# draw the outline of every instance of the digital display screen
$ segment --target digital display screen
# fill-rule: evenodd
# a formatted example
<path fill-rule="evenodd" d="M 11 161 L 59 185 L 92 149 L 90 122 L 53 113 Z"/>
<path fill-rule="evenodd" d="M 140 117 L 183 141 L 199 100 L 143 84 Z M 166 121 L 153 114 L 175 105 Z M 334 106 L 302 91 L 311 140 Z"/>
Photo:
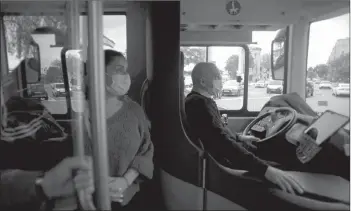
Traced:
<path fill-rule="evenodd" d="M 335 133 L 341 128 L 349 121 L 349 117 L 339 114 L 328 110 L 325 112 L 303 132 L 308 133 L 311 131 L 309 130 L 315 130 L 314 135 L 313 139 L 317 140 L 316 141 L 316 144 L 320 145 L 321 144 Z"/>

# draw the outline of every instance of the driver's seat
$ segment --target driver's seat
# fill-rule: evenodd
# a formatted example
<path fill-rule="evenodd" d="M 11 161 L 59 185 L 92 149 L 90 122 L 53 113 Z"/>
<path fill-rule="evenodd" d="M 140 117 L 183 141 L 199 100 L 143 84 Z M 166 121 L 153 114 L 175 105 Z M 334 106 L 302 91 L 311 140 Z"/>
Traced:
<path fill-rule="evenodd" d="M 327 199 L 321 198 L 313 194 L 307 194 L 307 196 L 302 196 L 290 194 L 276 188 L 268 183 L 262 178 L 258 178 L 250 175 L 249 171 L 227 168 L 229 167 L 224 166 L 217 161 L 206 151 L 207 164 L 206 173 L 206 186 L 207 193 L 211 192 L 220 195 L 239 206 L 245 207 L 240 209 L 257 210 L 273 209 L 278 208 L 278 210 L 350 210 L 350 206 L 344 203 Z M 219 207 L 213 207 L 207 206 L 208 210 L 217 209 Z"/>

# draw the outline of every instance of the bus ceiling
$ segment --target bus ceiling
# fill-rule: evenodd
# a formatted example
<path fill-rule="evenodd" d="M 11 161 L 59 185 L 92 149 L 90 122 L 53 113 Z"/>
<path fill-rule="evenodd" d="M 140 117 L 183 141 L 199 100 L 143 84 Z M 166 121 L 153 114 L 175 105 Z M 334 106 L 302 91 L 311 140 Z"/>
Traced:
<path fill-rule="evenodd" d="M 202 30 L 219 31 L 235 31 L 249 28 L 251 31 L 274 30 L 274 31 L 296 22 L 301 18 L 314 21 L 332 16 L 338 16 L 343 14 L 349 10 L 349 0 L 253 0 L 239 0 L 235 1 L 221 0 L 181 0 L 181 22 L 183 30 L 194 31 Z M 4 13 L 37 15 L 56 14 L 64 14 L 66 10 L 68 1 L 41 0 L 29 1 L 18 1 L 1 1 L 1 12 Z M 134 1 L 126 1 L 104 0 L 104 12 L 127 12 L 130 5 L 136 4 L 146 4 L 150 2 L 146 1 L 138 2 Z M 235 14 L 230 14 L 227 3 L 236 2 Z M 80 1 L 80 12 L 87 12 L 87 6 L 84 1 Z"/>
<path fill-rule="evenodd" d="M 233 45 L 252 44 L 252 31 L 274 31 L 285 28 L 291 24 L 297 23 L 301 19 L 313 21 L 344 14 L 349 11 L 349 4 L 348 0 L 278 0 L 239 0 L 235 1 L 221 0 L 181 0 L 181 12 L 180 37 L 181 45 Z M 32 15 L 60 15 L 69 14 L 69 1 L 35 0 L 37 1 L 1 1 L 1 12 L 7 15 L 11 14 Z M 147 5 L 152 1 L 144 1 L 140 2 L 132 1 L 124 1 L 104 0 L 104 13 L 133 13 L 133 7 L 147 8 Z M 87 10 L 87 6 L 86 1 L 79 1 L 79 12 L 84 15 Z M 227 4 L 236 2 L 235 8 L 236 14 L 229 14 L 233 6 Z M 280 32 L 284 35 L 284 30 Z"/>

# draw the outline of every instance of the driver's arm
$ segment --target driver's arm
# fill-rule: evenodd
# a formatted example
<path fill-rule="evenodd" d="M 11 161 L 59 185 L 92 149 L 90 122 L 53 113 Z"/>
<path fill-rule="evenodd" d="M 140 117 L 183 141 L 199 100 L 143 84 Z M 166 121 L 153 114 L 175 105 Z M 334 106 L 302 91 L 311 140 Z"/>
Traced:
<path fill-rule="evenodd" d="M 241 168 L 248 170 L 258 176 L 263 176 L 268 168 L 268 164 L 254 155 L 250 152 L 243 148 L 241 144 L 237 142 L 236 138 L 223 124 L 217 107 L 214 101 L 208 98 L 202 97 L 194 97 L 193 99 L 186 101 L 185 108 L 189 124 L 194 134 L 195 135 L 200 138 L 205 147 L 215 158 L 222 157 L 227 158 L 232 163 Z"/>

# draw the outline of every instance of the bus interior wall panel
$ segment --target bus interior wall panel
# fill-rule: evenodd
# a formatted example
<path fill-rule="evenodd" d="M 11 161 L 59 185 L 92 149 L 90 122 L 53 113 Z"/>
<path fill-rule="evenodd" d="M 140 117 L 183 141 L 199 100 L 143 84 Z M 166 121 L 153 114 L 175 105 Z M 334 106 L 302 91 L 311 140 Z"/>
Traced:
<path fill-rule="evenodd" d="M 151 131 L 152 139 L 155 145 L 155 153 L 156 159 L 160 161 L 161 168 L 170 174 L 186 182 L 193 184 L 199 184 L 199 171 L 198 152 L 189 143 L 183 130 L 180 117 L 180 93 L 179 80 L 180 76 L 179 65 L 179 58 L 180 38 L 179 34 L 180 18 L 180 7 L 179 2 L 151 2 L 151 14 L 152 32 L 154 63 L 154 76 L 150 89 L 151 99 L 150 116 L 152 123 L 152 127 Z"/>

